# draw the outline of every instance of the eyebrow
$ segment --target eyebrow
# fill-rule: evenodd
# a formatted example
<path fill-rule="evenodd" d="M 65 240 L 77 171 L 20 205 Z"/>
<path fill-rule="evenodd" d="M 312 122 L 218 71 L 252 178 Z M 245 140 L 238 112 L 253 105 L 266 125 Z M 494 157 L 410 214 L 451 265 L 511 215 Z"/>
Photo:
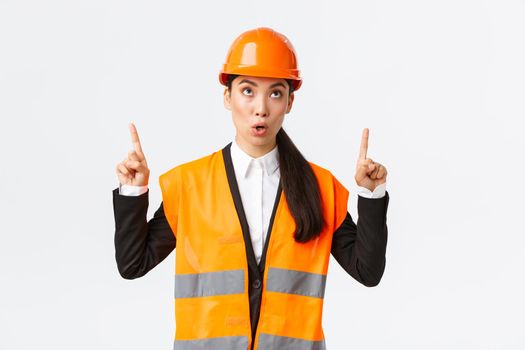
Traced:
<path fill-rule="evenodd" d="M 254 82 L 250 80 L 246 79 L 243 79 L 243 80 L 239 82 L 239 85 L 243 83 L 247 83 L 257 87 L 258 85 Z M 285 88 L 285 86 L 282 82 L 278 82 L 273 84 L 269 87 L 272 88 L 278 86 Z"/>

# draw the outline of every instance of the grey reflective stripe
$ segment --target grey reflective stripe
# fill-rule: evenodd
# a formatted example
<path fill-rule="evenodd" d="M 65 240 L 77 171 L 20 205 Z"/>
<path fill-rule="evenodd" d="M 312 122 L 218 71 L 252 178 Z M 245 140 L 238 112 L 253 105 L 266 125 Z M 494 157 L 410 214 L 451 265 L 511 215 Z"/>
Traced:
<path fill-rule="evenodd" d="M 248 336 L 227 336 L 229 337 L 209 338 L 205 339 L 189 340 L 175 340 L 173 350 L 206 350 L 210 349 L 217 350 L 246 350 L 248 347 Z"/>
<path fill-rule="evenodd" d="M 267 283 L 266 287 L 267 291 L 279 292 L 314 297 L 323 298 L 326 284 L 326 275 L 298 271 L 271 267 L 268 272 Z"/>
<path fill-rule="evenodd" d="M 233 270 L 195 274 L 175 274 L 175 298 L 184 298 L 210 296 L 230 294 L 239 294 L 244 293 L 244 270 Z"/>
<path fill-rule="evenodd" d="M 265 350 L 275 349 L 284 350 L 326 350 L 325 342 L 323 338 L 323 340 L 315 341 L 305 340 L 303 339 L 279 336 L 261 333 L 259 336 L 258 345 L 258 349 Z"/>

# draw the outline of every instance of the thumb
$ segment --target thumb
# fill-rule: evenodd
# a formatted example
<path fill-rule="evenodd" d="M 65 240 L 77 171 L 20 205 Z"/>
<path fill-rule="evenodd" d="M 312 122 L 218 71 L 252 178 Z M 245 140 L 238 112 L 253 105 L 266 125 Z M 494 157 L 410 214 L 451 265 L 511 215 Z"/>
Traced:
<path fill-rule="evenodd" d="M 365 160 L 360 162 L 356 169 L 356 173 L 355 178 L 357 180 L 362 180 L 368 177 L 375 170 L 377 166 L 370 157 Z"/>
<path fill-rule="evenodd" d="M 147 171 L 147 167 L 141 162 L 136 160 L 132 160 L 128 159 L 126 162 L 126 166 L 140 173 L 146 173 Z"/>
<path fill-rule="evenodd" d="M 363 179 L 367 177 L 370 171 L 369 169 L 369 165 L 367 164 L 365 164 L 358 167 L 357 166 L 355 178 L 358 180 L 359 180 Z"/>

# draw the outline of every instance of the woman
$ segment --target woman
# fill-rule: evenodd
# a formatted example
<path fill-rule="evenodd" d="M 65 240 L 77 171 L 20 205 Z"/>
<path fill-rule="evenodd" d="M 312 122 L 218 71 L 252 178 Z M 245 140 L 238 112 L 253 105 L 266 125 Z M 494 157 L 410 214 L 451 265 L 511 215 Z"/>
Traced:
<path fill-rule="evenodd" d="M 304 159 L 282 127 L 285 115 L 291 111 L 295 93 L 302 83 L 293 46 L 285 36 L 268 28 L 258 28 L 241 34 L 231 46 L 219 78 L 224 87 L 224 106 L 231 111 L 236 131 L 235 140 L 213 154 L 176 166 L 159 177 L 163 201 L 152 219 L 146 222 L 148 204 L 147 191 L 149 171 L 135 126 L 131 123 L 130 128 L 134 149 L 116 168 L 121 187 L 113 191 L 116 226 L 115 241 L 118 268 L 124 278 L 132 279 L 142 276 L 164 259 L 177 245 L 175 283 L 176 331 L 174 349 L 326 349 L 322 325 L 322 308 L 330 253 L 350 275 L 366 286 L 377 286 L 384 272 L 387 235 L 386 216 L 389 197 L 385 189 L 387 170 L 367 157 L 368 129 L 363 132 L 355 179 L 361 191 L 358 204 L 359 218 L 356 226 L 347 209 L 348 191 L 329 171 Z"/>

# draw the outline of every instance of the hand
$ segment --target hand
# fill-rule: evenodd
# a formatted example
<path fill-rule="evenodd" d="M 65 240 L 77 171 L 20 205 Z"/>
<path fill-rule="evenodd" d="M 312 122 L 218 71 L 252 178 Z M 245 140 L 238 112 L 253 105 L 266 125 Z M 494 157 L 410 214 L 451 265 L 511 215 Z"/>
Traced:
<path fill-rule="evenodd" d="M 130 122 L 129 126 L 132 142 L 134 146 L 134 150 L 128 152 L 128 156 L 120 163 L 116 167 L 116 171 L 120 184 L 125 185 L 144 186 L 148 184 L 149 176 L 150 172 L 143 152 L 141 146 L 138 134 L 134 124 Z"/>
<path fill-rule="evenodd" d="M 366 158 L 368 146 L 369 128 L 363 129 L 360 151 L 359 157 L 357 162 L 355 178 L 358 185 L 367 188 L 372 192 L 378 186 L 386 182 L 387 170 L 382 164 L 374 162 L 371 158 Z"/>

